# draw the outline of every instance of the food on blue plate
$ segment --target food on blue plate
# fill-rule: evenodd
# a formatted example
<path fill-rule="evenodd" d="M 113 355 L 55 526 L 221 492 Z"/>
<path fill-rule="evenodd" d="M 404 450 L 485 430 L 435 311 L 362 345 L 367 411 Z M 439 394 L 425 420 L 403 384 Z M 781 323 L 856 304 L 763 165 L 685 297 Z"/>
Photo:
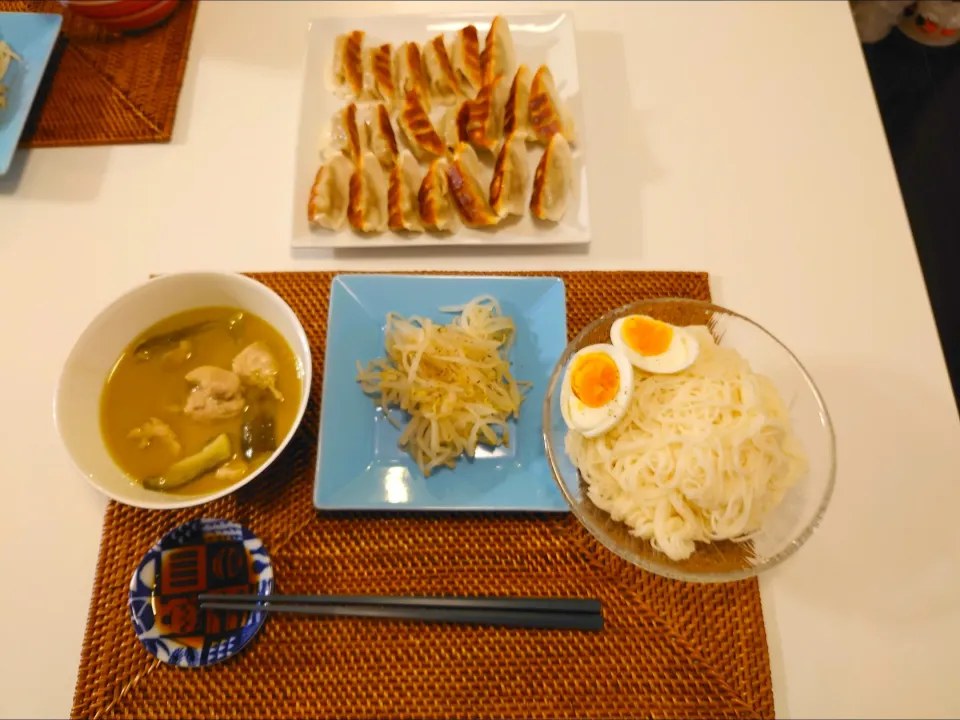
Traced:
<path fill-rule="evenodd" d="M 651 373 L 674 373 L 684 370 L 695 362 L 699 353 L 699 343 L 683 327 L 677 327 L 644 315 L 629 315 L 615 321 L 611 328 L 611 343 L 620 349 L 626 355 L 633 366 Z"/>
<path fill-rule="evenodd" d="M 513 134 L 522 139 L 526 139 L 530 133 L 529 112 L 529 106 L 530 86 L 531 82 L 529 68 L 525 65 L 520 65 L 515 75 L 508 94 L 504 109 L 503 132 L 505 136 Z"/>
<path fill-rule="evenodd" d="M 391 230 L 398 231 L 419 232 L 424 229 L 419 214 L 418 193 L 422 180 L 419 166 L 414 157 L 408 151 L 403 151 L 389 176 L 388 200 L 388 225 Z"/>
<path fill-rule="evenodd" d="M 595 437 L 606 432 L 618 422 L 626 412 L 633 386 L 633 369 L 627 357 L 615 346 L 607 344 L 594 344 L 581 349 L 571 359 L 561 387 L 561 413 L 567 426 L 588 438 Z"/>
<path fill-rule="evenodd" d="M 470 227 L 493 227 L 501 220 L 490 206 L 485 184 L 481 182 L 482 168 L 475 152 L 469 144 L 461 143 L 455 151 L 453 161 L 447 169 L 447 177 L 451 196 L 464 223 Z"/>
<path fill-rule="evenodd" d="M 526 208 L 526 199 L 529 176 L 526 144 L 522 137 L 515 133 L 507 136 L 498 154 L 495 164 L 489 192 L 490 204 L 494 212 L 502 219 L 510 215 L 523 215 Z"/>
<path fill-rule="evenodd" d="M 509 81 L 502 76 L 498 76 L 489 83 L 483 86 L 478 93 L 476 98 L 469 103 L 469 113 L 466 130 L 470 142 L 474 145 L 492 152 L 496 152 L 503 137 L 503 128 L 504 110 L 509 94 Z"/>
<path fill-rule="evenodd" d="M 13 61 L 22 62 L 21 57 L 13 50 L 11 46 L 0 39 L 0 110 L 5 110 L 7 106 L 7 96 L 8 86 L 2 83 Z"/>
<path fill-rule="evenodd" d="M 533 132 L 538 141 L 546 145 L 554 134 L 562 134 L 570 145 L 576 144 L 576 130 L 568 109 L 560 98 L 556 88 L 553 75 L 546 65 L 539 67 L 531 83 L 529 98 L 529 121 Z"/>
<path fill-rule="evenodd" d="M 484 49 L 481 54 L 481 65 L 484 84 L 491 84 L 495 78 L 502 76 L 509 78 L 513 76 L 516 68 L 516 55 L 511 32 L 508 23 L 504 17 L 498 15 L 494 19 L 486 37 Z"/>
<path fill-rule="evenodd" d="M 346 222 L 349 199 L 349 184 L 354 168 L 349 159 L 342 155 L 336 155 L 320 168 L 312 187 L 308 204 L 308 220 L 312 225 L 337 231 L 342 228 Z"/>
<path fill-rule="evenodd" d="M 359 30 L 355 30 L 337 37 L 335 43 L 333 66 L 334 85 L 337 93 L 343 97 L 361 99 L 365 96 L 364 75 L 364 57 L 363 48 L 365 33 Z"/>
<path fill-rule="evenodd" d="M 424 97 L 417 92 L 411 91 L 406 93 L 403 105 L 398 116 L 398 125 L 408 145 L 419 160 L 429 160 L 435 157 L 443 156 L 446 152 L 446 147 L 433 125 L 424 102 Z"/>
<path fill-rule="evenodd" d="M 459 85 L 462 93 L 470 97 L 474 97 L 483 85 L 483 74 L 481 66 L 479 37 L 475 26 L 469 25 L 457 31 L 451 47 L 451 62 L 458 79 Z"/>
<path fill-rule="evenodd" d="M 459 84 L 446 48 L 443 34 L 437 36 L 424 46 L 423 53 L 423 64 L 429 91 L 434 99 L 439 103 L 445 105 L 455 104 L 460 95 Z"/>
<path fill-rule="evenodd" d="M 806 456 L 792 429 L 786 405 L 770 379 L 752 371 L 748 362 L 734 349 L 718 346 L 706 326 L 693 326 L 683 329 L 700 347 L 693 365 L 673 374 L 654 374 L 635 368 L 627 410 L 606 432 L 593 435 L 575 428 L 571 415 L 564 448 L 588 486 L 588 496 L 594 504 L 676 562 L 689 557 L 700 543 L 749 540 L 760 530 L 766 517 L 780 504 L 787 492 L 807 470 Z M 591 373 L 591 387 L 602 388 L 609 396 L 612 374 L 608 369 Z M 665 339 L 660 334 L 654 344 L 662 348 Z M 626 359 L 625 351 L 617 349 L 620 357 Z"/>
<path fill-rule="evenodd" d="M 415 42 L 405 42 L 398 48 L 394 61 L 394 81 L 396 92 L 400 98 L 405 99 L 412 93 L 418 95 L 421 103 L 427 112 L 431 111 L 430 90 L 424 70 L 423 60 L 419 45 Z"/>
<path fill-rule="evenodd" d="M 351 227 L 358 232 L 367 233 L 381 232 L 387 228 L 388 215 L 387 204 L 388 187 L 386 177 L 378 160 L 372 152 L 367 151 L 360 158 L 350 179 L 349 200 L 347 214 Z"/>
<path fill-rule="evenodd" d="M 421 184 L 418 194 L 418 201 L 420 216 L 425 226 L 429 229 L 442 232 L 453 230 L 457 223 L 457 210 L 451 196 L 447 173 L 450 164 L 446 157 L 440 157 L 431 162 Z"/>
<path fill-rule="evenodd" d="M 301 379 L 294 354 L 278 331 L 257 315 L 231 308 L 209 307 L 180 312 L 154 325 L 134 340 L 121 354 L 104 384 L 100 406 L 100 427 L 107 449 L 121 470 L 147 489 L 184 494 L 206 494 L 229 486 L 263 464 L 277 448 L 276 438 L 287 435 L 297 414 Z"/>
<path fill-rule="evenodd" d="M 331 120 L 330 143 L 327 151 L 330 156 L 342 153 L 355 163 L 368 146 L 367 126 L 359 119 L 358 106 L 354 103 L 350 103 L 335 114 Z"/>
<path fill-rule="evenodd" d="M 358 361 L 358 383 L 380 405 L 389 421 L 402 431 L 398 445 L 407 452 L 426 476 L 439 467 L 453 468 L 461 456 L 474 457 L 479 446 L 509 446 L 508 420 L 518 417 L 523 397 L 520 383 L 512 376 L 508 354 L 516 331 L 512 318 L 504 315 L 496 298 L 482 295 L 461 306 L 440 308 L 445 312 L 458 313 L 449 324 L 444 325 L 416 316 L 406 318 L 392 312 L 386 317 L 385 357 L 371 361 L 365 367 Z M 407 414 L 407 421 L 397 418 L 397 410 Z"/>
<path fill-rule="evenodd" d="M 572 193 L 573 181 L 572 153 L 569 145 L 563 136 L 558 133 L 553 136 L 548 143 L 535 171 L 530 206 L 532 214 L 540 220 L 556 222 L 563 218 L 569 198 Z"/>
<path fill-rule="evenodd" d="M 369 148 L 376 156 L 385 170 L 390 171 L 396 163 L 399 152 L 388 109 L 383 103 L 370 105 L 363 123 L 366 128 Z"/>
<path fill-rule="evenodd" d="M 373 87 L 375 96 L 380 99 L 391 109 L 396 105 L 396 91 L 393 73 L 393 54 L 391 44 L 385 43 L 368 50 L 368 59 L 364 69 L 371 76 L 365 79 L 365 84 Z"/>

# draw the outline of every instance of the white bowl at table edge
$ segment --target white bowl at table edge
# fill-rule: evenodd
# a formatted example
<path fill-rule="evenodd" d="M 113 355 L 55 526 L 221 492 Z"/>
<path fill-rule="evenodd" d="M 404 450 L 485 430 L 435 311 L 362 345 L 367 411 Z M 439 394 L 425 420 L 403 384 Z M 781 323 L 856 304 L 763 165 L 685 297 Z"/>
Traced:
<path fill-rule="evenodd" d="M 235 273 L 189 272 L 161 276 L 147 281 L 124 293 L 99 312 L 76 340 L 65 362 L 55 390 L 54 419 L 58 434 L 75 468 L 100 492 L 121 503 L 147 509 L 175 509 L 200 505 L 226 495 L 255 480 L 283 451 L 301 423 L 308 402 L 312 377 L 311 351 L 303 326 L 287 303 L 271 289 L 252 279 Z M 160 493 L 144 489 L 119 468 L 106 448 L 100 429 L 100 397 L 107 375 L 122 351 L 137 336 L 158 321 L 184 310 L 209 306 L 232 306 L 256 314 L 272 325 L 286 339 L 302 371 L 298 413 L 290 429 L 272 456 L 253 472 L 227 488 L 203 495 L 191 496 Z"/>

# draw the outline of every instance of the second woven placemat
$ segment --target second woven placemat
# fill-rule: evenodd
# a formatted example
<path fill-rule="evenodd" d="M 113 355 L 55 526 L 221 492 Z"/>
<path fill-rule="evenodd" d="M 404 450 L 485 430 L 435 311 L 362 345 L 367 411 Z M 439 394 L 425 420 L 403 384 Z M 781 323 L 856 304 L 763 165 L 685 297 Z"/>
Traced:
<path fill-rule="evenodd" d="M 170 141 L 172 134 L 198 2 L 182 2 L 170 18 L 160 25 L 141 32 L 120 34 L 107 31 L 86 19 L 75 15 L 56 1 L 0 1 L 0 11 L 64 13 L 60 40 L 55 49 L 20 142 L 22 147 L 47 147 Z"/>
<path fill-rule="evenodd" d="M 111 503 L 106 514 L 96 578 L 72 713 L 74 717 L 333 718 L 628 718 L 651 717 L 718 718 L 772 717 L 774 708 L 766 640 L 756 580 L 713 586 L 671 582 L 638 570 L 599 546 L 571 515 L 407 514 L 377 515 L 316 513 L 311 500 L 331 273 L 272 273 L 252 275 L 282 295 L 302 320 L 315 354 L 312 400 L 296 438 L 267 474 L 237 493 L 197 509 L 156 513 Z M 280 593 L 472 594 L 593 596 L 602 600 L 607 628 L 601 633 L 538 632 L 464 626 L 272 617 L 250 647 L 228 662 L 195 671 L 162 666 L 141 648 L 130 625 L 125 590 L 139 557 L 163 533 L 188 519 L 203 516 L 227 518 L 244 524 L 265 540 L 274 564 Z M 570 334 L 607 310 L 642 297 L 675 296 L 709 299 L 708 277 L 701 273 L 571 273 L 557 273 L 566 283 Z"/>

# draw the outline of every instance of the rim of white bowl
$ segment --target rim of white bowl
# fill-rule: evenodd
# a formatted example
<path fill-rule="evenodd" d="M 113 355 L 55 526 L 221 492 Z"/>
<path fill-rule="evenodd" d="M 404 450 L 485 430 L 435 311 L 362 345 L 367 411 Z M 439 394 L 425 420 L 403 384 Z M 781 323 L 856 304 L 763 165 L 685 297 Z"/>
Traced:
<path fill-rule="evenodd" d="M 586 325 L 567 345 L 553 369 L 545 394 L 542 410 L 542 433 L 546 458 L 554 480 L 575 517 L 601 545 L 631 564 L 659 576 L 681 581 L 703 583 L 723 583 L 749 579 L 779 565 L 798 551 L 809 539 L 821 523 L 833 494 L 836 478 L 836 437 L 834 427 L 822 395 L 812 377 L 794 353 L 772 333 L 757 322 L 742 314 L 711 302 L 684 298 L 673 297 L 637 300 L 610 310 Z M 816 401 L 823 426 L 829 437 L 830 457 L 826 487 L 814 515 L 806 526 L 786 548 L 758 563 L 742 569 L 725 572 L 696 572 L 679 570 L 635 555 L 625 548 L 611 541 L 582 511 L 565 483 L 555 455 L 564 452 L 563 448 L 554 448 L 550 439 L 551 403 L 564 366 L 573 354 L 573 348 L 598 327 L 612 318 L 629 314 L 639 306 L 678 303 L 719 312 L 742 320 L 755 327 L 783 349 L 806 382 Z"/>
<path fill-rule="evenodd" d="M 128 289 L 98 311 L 75 340 L 65 360 L 56 384 L 53 401 L 53 417 L 59 439 L 74 469 L 96 490 L 111 499 L 124 505 L 153 510 L 173 510 L 202 505 L 230 494 L 250 483 L 271 466 L 287 447 L 300 426 L 309 401 L 312 382 L 312 350 L 300 319 L 285 300 L 275 291 L 258 281 L 239 273 L 211 271 L 189 271 L 164 274 L 146 280 Z M 165 282 L 173 278 L 191 277 L 203 278 L 207 277 L 226 278 L 241 283 L 275 301 L 293 322 L 298 339 L 302 344 L 306 354 L 301 380 L 301 394 L 299 408 L 290 429 L 271 457 L 253 472 L 228 487 L 205 495 L 185 496 L 180 500 L 165 503 L 137 502 L 120 496 L 95 482 L 77 463 L 64 438 L 59 409 L 65 370 L 73 359 L 81 342 L 102 321 L 105 316 L 147 286 Z"/>

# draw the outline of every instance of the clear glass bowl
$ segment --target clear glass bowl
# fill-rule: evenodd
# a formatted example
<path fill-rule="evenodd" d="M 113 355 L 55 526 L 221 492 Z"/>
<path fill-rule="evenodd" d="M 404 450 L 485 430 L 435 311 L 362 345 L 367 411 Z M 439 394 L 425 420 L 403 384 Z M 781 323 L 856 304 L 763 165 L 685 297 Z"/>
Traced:
<path fill-rule="evenodd" d="M 608 549 L 643 569 L 669 578 L 701 582 L 726 582 L 754 576 L 788 558 L 810 537 L 823 515 L 831 495 L 835 476 L 835 440 L 830 418 L 817 387 L 796 357 L 769 332 L 744 316 L 711 303 L 682 299 L 642 300 L 610 312 L 588 325 L 566 348 L 550 378 L 544 405 L 543 425 L 547 459 L 559 488 L 580 522 Z M 734 348 L 750 363 L 752 370 L 773 380 L 789 411 L 792 427 L 808 458 L 809 470 L 788 492 L 779 506 L 768 516 L 757 536 L 746 542 L 723 541 L 710 544 L 700 544 L 687 560 L 674 561 L 647 542 L 630 534 L 626 525 L 614 520 L 590 501 L 586 484 L 563 449 L 567 431 L 559 405 L 561 384 L 569 359 L 581 348 L 596 343 L 610 343 L 610 329 L 614 321 L 628 314 L 643 314 L 678 326 L 707 325 L 719 346 Z"/>

